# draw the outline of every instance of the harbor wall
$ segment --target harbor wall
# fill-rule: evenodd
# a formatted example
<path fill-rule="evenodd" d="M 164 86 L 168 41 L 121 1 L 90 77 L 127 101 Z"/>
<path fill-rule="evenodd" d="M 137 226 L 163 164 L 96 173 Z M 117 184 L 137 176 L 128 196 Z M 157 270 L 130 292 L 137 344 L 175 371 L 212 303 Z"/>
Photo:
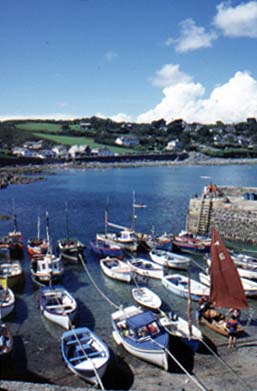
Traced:
<path fill-rule="evenodd" d="M 199 233 L 198 231 L 202 207 L 205 197 L 211 198 L 211 205 L 209 215 L 208 232 L 213 225 L 215 227 L 223 238 L 229 240 L 238 241 L 251 244 L 257 244 L 257 188 L 249 187 L 232 187 L 218 186 L 216 195 L 206 195 L 202 194 L 201 197 L 195 197 L 190 199 L 187 215 L 186 229 L 195 234 Z"/>

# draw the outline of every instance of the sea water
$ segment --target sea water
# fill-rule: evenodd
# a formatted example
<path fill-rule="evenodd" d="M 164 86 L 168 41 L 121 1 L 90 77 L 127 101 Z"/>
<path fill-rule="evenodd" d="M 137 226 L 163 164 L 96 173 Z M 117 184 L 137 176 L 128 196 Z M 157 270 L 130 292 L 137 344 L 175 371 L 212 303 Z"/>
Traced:
<path fill-rule="evenodd" d="M 133 214 L 132 210 L 133 192 L 137 203 L 146 204 L 146 208 L 136 210 L 136 232 L 150 233 L 153 228 L 158 235 L 164 232 L 176 233 L 185 228 L 189 199 L 196 194 L 200 195 L 205 185 L 211 182 L 217 185 L 244 186 L 256 186 L 257 165 L 230 165 L 226 166 L 186 166 L 97 169 L 84 170 L 76 169 L 66 169 L 56 170 L 54 175 L 47 175 L 45 180 L 26 185 L 12 185 L 0 191 L 0 214 L 12 216 L 14 206 L 17 217 L 18 229 L 22 232 L 25 245 L 29 238 L 37 237 L 37 218 L 41 217 L 41 236 L 45 236 L 46 224 L 45 214 L 47 210 L 49 217 L 49 231 L 54 251 L 57 239 L 67 236 L 67 228 L 69 236 L 78 238 L 87 245 L 95 238 L 96 233 L 104 232 L 104 213 L 108 207 L 109 221 L 127 227 L 131 226 Z M 47 321 L 40 314 L 37 299 L 37 290 L 32 283 L 29 270 L 29 260 L 26 253 L 22 262 L 25 272 L 25 284 L 16 294 L 16 306 L 14 312 L 5 320 L 10 326 L 14 336 L 15 344 L 13 355 L 7 367 L 1 369 L 1 376 L 14 379 L 22 379 L 56 383 L 62 385 L 83 386 L 83 381 L 71 374 L 65 367 L 60 355 L 60 340 L 63 330 Z M 111 280 L 102 274 L 97 260 L 88 247 L 85 251 L 88 272 L 100 291 L 95 288 L 86 272 L 81 265 L 65 265 L 65 271 L 62 283 L 76 298 L 79 304 L 79 314 L 75 325 L 91 327 L 111 348 L 113 364 L 105 380 L 105 388 L 128 389 L 133 383 L 133 366 L 145 368 L 146 364 L 117 348 L 112 338 L 111 313 L 116 310 L 110 301 L 117 306 L 133 304 L 131 293 L 132 285 Z M 150 279 L 147 283 L 150 288 L 160 295 L 166 308 L 175 310 L 185 318 L 187 301 L 174 295 L 164 288 L 159 281 Z M 13 227 L 12 219 L 0 222 L 0 235 L 6 235 Z M 201 257 L 195 257 L 192 272 L 194 277 L 205 263 Z M 251 306 L 257 310 L 256 302 L 251 300 Z M 111 300 L 106 300 L 103 295 Z"/>

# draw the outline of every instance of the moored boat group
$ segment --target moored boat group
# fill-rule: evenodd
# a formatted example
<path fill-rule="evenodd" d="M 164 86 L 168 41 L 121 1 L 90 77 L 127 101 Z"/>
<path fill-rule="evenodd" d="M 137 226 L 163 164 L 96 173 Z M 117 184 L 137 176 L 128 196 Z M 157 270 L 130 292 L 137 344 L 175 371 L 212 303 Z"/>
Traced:
<path fill-rule="evenodd" d="M 75 263 L 83 265 L 85 261 L 84 250 L 88 247 L 96 255 L 99 262 L 99 268 L 107 278 L 132 285 L 131 292 L 135 305 L 117 308 L 110 316 L 113 329 L 112 336 L 117 345 L 122 345 L 126 351 L 143 360 L 169 371 L 169 363 L 173 356 L 170 350 L 171 337 L 178 338 L 195 353 L 202 339 L 202 333 L 198 325 L 191 325 L 192 319 L 185 319 L 172 311 L 166 312 L 162 310 L 162 298 L 147 285 L 148 279 L 153 279 L 166 288 L 172 294 L 197 302 L 204 297 L 207 301 L 210 296 L 210 287 L 213 283 L 213 275 L 200 272 L 198 280 L 193 279 L 188 272 L 193 262 L 192 254 L 204 254 L 209 252 L 213 243 L 210 238 L 198 238 L 185 232 L 180 235 L 161 235 L 159 238 L 153 235 L 137 234 L 134 229 L 118 228 L 120 232 L 106 232 L 98 235 L 86 246 L 79 239 L 67 237 L 57 241 L 57 250 L 55 255 L 47 227 L 45 238 L 41 238 L 39 234 L 36 238 L 28 240 L 26 248 L 30 264 L 29 268 L 32 281 L 39 289 L 37 298 L 41 314 L 49 321 L 66 330 L 61 336 L 61 354 L 68 368 L 74 373 L 89 382 L 100 386 L 111 356 L 107 344 L 89 328 L 74 326 L 78 308 L 76 298 L 60 283 L 65 272 L 65 263 Z M 21 234 L 18 230 L 12 237 L 12 244 L 5 243 L 0 261 L 0 320 L 8 316 L 15 309 L 15 295 L 12 290 L 25 277 L 20 260 L 13 259 L 14 243 L 17 242 L 18 251 L 25 250 Z M 240 269 L 257 274 L 257 261 L 235 254 L 231 258 L 235 275 L 241 276 Z M 220 314 L 213 308 L 213 315 L 208 320 L 207 311 L 201 314 L 200 324 L 209 326 L 213 330 L 217 331 L 220 324 L 224 335 L 227 335 L 225 318 L 220 317 L 216 322 L 214 318 Z M 0 323 L 0 354 L 10 353 L 14 341 L 6 324 Z M 251 297 L 257 296 L 257 283 L 238 277 L 245 295 Z M 212 271 L 215 260 L 212 254 L 208 264 Z M 239 308 L 241 304 L 236 301 L 228 303 Z M 7 252 L 12 249 L 12 256 Z M 116 228 L 115 224 L 108 224 Z"/>

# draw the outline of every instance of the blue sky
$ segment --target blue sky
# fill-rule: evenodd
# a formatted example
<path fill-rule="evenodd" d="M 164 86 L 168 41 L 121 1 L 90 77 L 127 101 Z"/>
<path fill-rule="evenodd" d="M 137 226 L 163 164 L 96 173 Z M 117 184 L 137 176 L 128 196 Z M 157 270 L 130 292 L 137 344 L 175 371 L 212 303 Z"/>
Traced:
<path fill-rule="evenodd" d="M 121 120 L 148 122 L 162 118 L 168 121 L 181 118 L 189 122 L 197 121 L 206 123 L 221 120 L 225 122 L 237 122 L 253 116 L 257 118 L 257 1 L 235 1 L 223 2 L 211 0 L 12 0 L 1 0 L 0 17 L 0 119 L 13 118 L 78 118 L 96 115 Z"/>

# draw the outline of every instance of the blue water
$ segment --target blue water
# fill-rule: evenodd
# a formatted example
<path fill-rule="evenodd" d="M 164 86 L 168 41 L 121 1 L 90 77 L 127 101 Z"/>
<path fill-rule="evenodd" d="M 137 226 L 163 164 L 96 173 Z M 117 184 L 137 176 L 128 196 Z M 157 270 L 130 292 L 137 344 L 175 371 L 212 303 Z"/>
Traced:
<path fill-rule="evenodd" d="M 137 210 L 136 228 L 138 232 L 150 233 L 153 224 L 157 233 L 169 232 L 176 233 L 185 228 L 187 210 L 189 199 L 196 194 L 201 194 L 203 187 L 211 181 L 218 185 L 245 186 L 256 186 L 257 165 L 232 165 L 228 166 L 150 167 L 97 170 L 83 170 L 69 169 L 56 171 L 55 175 L 48 175 L 44 181 L 39 181 L 29 185 L 13 185 L 0 191 L 0 215 L 11 215 L 14 203 L 16 209 L 18 228 L 22 231 L 25 241 L 37 234 L 37 216 L 41 216 L 43 235 L 45 228 L 45 211 L 49 213 L 50 234 L 53 243 L 66 235 L 65 222 L 65 205 L 68 204 L 69 218 L 69 233 L 87 244 L 94 238 L 96 233 L 104 231 L 104 211 L 108 203 L 109 221 L 130 227 L 132 219 L 132 193 L 135 192 L 137 202 L 146 204 L 147 208 Z M 32 284 L 29 273 L 29 262 L 26 256 L 23 263 L 26 274 L 25 287 L 18 293 L 15 312 L 8 319 L 16 340 L 13 377 L 29 377 L 33 374 L 44 379 L 53 380 L 59 384 L 83 385 L 83 382 L 65 370 L 61 360 L 59 339 L 62 331 L 43 320 L 37 307 L 37 293 Z M 79 301 L 80 315 L 77 324 L 90 326 L 106 341 L 117 358 L 117 348 L 111 337 L 110 313 L 114 310 L 99 294 L 92 285 L 85 272 L 80 266 L 66 266 L 63 283 Z M 91 274 L 104 293 L 117 304 L 133 304 L 131 296 L 131 286 L 113 281 L 102 275 L 96 258 L 86 249 L 87 266 Z M 178 311 L 184 316 L 186 309 L 186 302 L 166 291 L 159 282 L 151 280 L 148 285 L 159 294 L 165 303 Z M 0 221 L 0 235 L 4 235 L 13 228 L 12 220 Z M 122 352 L 125 363 L 137 366 L 147 365 Z"/>

